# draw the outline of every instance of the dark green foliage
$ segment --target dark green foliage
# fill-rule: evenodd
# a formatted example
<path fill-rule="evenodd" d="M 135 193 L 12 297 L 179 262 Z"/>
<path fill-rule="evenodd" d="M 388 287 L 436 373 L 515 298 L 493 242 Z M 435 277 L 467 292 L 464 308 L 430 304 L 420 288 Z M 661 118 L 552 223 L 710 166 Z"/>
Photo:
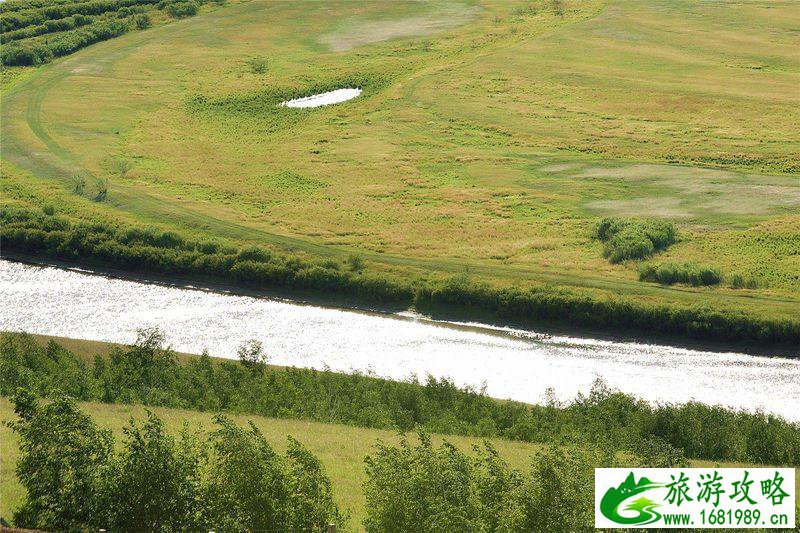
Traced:
<path fill-rule="evenodd" d="M 199 10 L 199 4 L 193 0 L 175 2 L 171 1 L 166 3 L 162 2 L 164 11 L 174 18 L 183 18 L 196 15 Z"/>
<path fill-rule="evenodd" d="M 176 531 L 201 530 L 205 502 L 201 498 L 202 490 L 201 468 L 204 462 L 204 456 L 197 440 L 185 431 L 180 440 L 166 434 L 161 420 L 149 411 L 146 422 L 140 427 L 131 419 L 128 427 L 124 428 L 125 440 L 123 449 L 108 460 L 98 484 L 99 501 L 102 512 L 94 521 L 97 526 L 114 531 Z"/>
<path fill-rule="evenodd" d="M 137 29 L 141 30 L 149 28 L 152 24 L 151 20 L 149 15 L 145 13 L 141 13 L 134 16 L 132 19 Z"/>
<path fill-rule="evenodd" d="M 92 17 L 80 14 L 76 14 L 65 18 L 54 20 L 48 20 L 41 24 L 27 27 L 12 31 L 9 31 L 2 34 L 2 41 L 6 43 L 17 40 L 25 39 L 49 33 L 71 30 L 89 24 L 95 19 Z"/>
<path fill-rule="evenodd" d="M 218 410 L 401 430 L 422 428 L 427 431 L 558 444 L 582 442 L 603 444 L 611 449 L 631 450 L 655 465 L 681 461 L 683 457 L 776 464 L 800 465 L 800 426 L 776 416 L 735 411 L 691 402 L 685 405 L 651 405 L 597 383 L 588 395 L 580 395 L 570 404 L 527 405 L 516 402 L 500 402 L 469 388 L 460 388 L 448 380 L 429 377 L 423 383 L 413 378 L 401 383 L 358 374 L 347 374 L 292 368 L 267 367 L 258 373 L 236 361 L 213 362 L 208 356 L 193 358 L 184 365 L 177 364 L 173 353 L 158 346 L 159 335 L 149 329 L 132 347 L 115 349 L 108 357 L 97 357 L 90 373 L 73 370 L 82 367 L 75 356 L 51 343 L 43 348 L 25 334 L 6 333 L 0 336 L 0 369 L 4 373 L 1 392 L 6 395 L 22 386 L 49 396 L 66 390 L 81 400 L 99 400 L 111 403 L 137 403 L 203 410 Z M 47 353 L 60 353 L 57 363 L 47 363 Z"/>
<path fill-rule="evenodd" d="M 19 5 L 9 6 L 6 2 L 0 14 L 0 38 L 4 44 L 0 57 L 3 65 L 11 66 L 22 65 L 39 65 L 68 54 L 91 44 L 116 37 L 132 29 L 146 29 L 152 24 L 148 12 L 158 9 L 165 11 L 175 19 L 195 15 L 199 10 L 201 0 L 174 1 L 160 0 L 100 0 L 78 1 L 44 0 L 14 3 Z"/>
<path fill-rule="evenodd" d="M 595 236 L 604 243 L 604 255 L 613 263 L 617 263 L 631 259 L 642 259 L 648 257 L 654 253 L 665 249 L 676 241 L 677 233 L 672 223 L 656 219 L 637 219 L 605 218 L 597 226 Z"/>
<path fill-rule="evenodd" d="M 396 280 L 370 274 L 360 259 L 349 259 L 347 270 L 330 261 L 317 262 L 279 254 L 257 247 L 249 247 L 239 250 L 209 240 L 193 241 L 174 233 L 153 228 L 121 227 L 101 221 L 73 223 L 59 216 L 18 208 L 4 208 L 0 213 L 0 234 L 5 249 L 61 259 L 97 263 L 134 271 L 198 277 L 264 289 L 283 289 L 353 297 L 359 300 L 406 308 L 412 305 L 422 311 L 444 309 L 453 314 L 468 317 L 476 311 L 502 319 L 531 325 L 556 323 L 616 331 L 625 330 L 704 339 L 796 345 L 800 342 L 800 321 L 757 318 L 746 314 L 701 306 L 683 307 L 652 304 L 622 297 L 604 298 L 574 289 L 555 288 L 546 286 L 493 288 L 461 276 L 442 281 Z M 668 228 L 653 223 L 647 234 L 661 246 L 675 236 Z M 598 235 L 609 235 L 615 232 L 620 219 L 607 219 L 598 229 Z"/>
<path fill-rule="evenodd" d="M 766 283 L 752 276 L 746 277 L 740 274 L 735 274 L 731 276 L 730 283 L 731 288 L 738 289 L 746 288 L 749 289 L 757 289 L 766 286 Z"/>
<path fill-rule="evenodd" d="M 4 65 L 37 65 L 48 62 L 54 58 L 66 55 L 91 44 L 121 35 L 129 30 L 129 26 L 126 20 L 103 20 L 75 30 L 63 33 L 46 40 L 15 41 L 8 45 L 4 46 L 0 58 Z"/>
<path fill-rule="evenodd" d="M 251 72 L 255 74 L 265 74 L 268 70 L 268 62 L 267 58 L 263 57 L 252 57 L 247 62 Z"/>
<path fill-rule="evenodd" d="M 670 262 L 657 265 L 651 264 L 643 264 L 638 267 L 640 281 L 649 281 L 669 285 L 677 283 L 683 283 L 695 286 L 700 286 L 717 285 L 723 280 L 722 275 L 719 269 L 694 263 L 686 263 L 680 264 Z"/>
<path fill-rule="evenodd" d="M 475 449 L 476 457 L 469 457 L 447 442 L 435 449 L 427 435 L 421 433 L 419 445 L 413 446 L 405 439 L 396 447 L 378 443 L 373 454 L 365 458 L 367 477 L 364 487 L 367 504 L 367 516 L 364 523 L 367 532 L 393 532 L 420 531 L 444 533 L 454 531 L 537 531 L 560 532 L 588 531 L 593 529 L 594 467 L 615 466 L 613 454 L 591 451 L 552 449 L 536 456 L 529 473 L 513 470 L 487 442 L 483 450 Z"/>
<path fill-rule="evenodd" d="M 410 302 L 413 295 L 413 289 L 388 280 L 348 271 L 289 256 L 280 256 L 262 248 L 250 247 L 237 251 L 214 243 L 189 241 L 173 232 L 141 227 L 121 228 L 101 222 L 74 224 L 60 218 L 26 210 L 5 209 L 0 213 L 1 229 L 4 248 L 8 250 L 21 250 L 64 259 L 79 257 L 133 270 L 171 274 L 191 274 L 237 282 L 246 286 L 317 291 L 327 293 L 351 294 L 365 300 L 384 303 Z"/>
<path fill-rule="evenodd" d="M 90 390 L 96 386 L 88 372 L 85 364 L 71 353 L 52 341 L 42 348 L 33 338 L 26 335 L 2 335 L 0 341 L 0 394 L 10 396 L 19 388 L 32 391 L 38 395 L 47 396 L 62 392 L 78 398 L 88 398 L 97 396 L 97 390 Z"/>
<path fill-rule="evenodd" d="M 74 403 L 65 397 L 59 397 L 51 403 L 43 405 L 30 393 L 21 391 L 11 399 L 19 420 L 10 424 L 19 437 L 20 458 L 16 466 L 17 478 L 26 490 L 26 499 L 14 515 L 15 525 L 51 531 L 75 530 L 84 528 L 100 512 L 98 486 L 103 467 L 111 452 L 113 442 L 109 433 L 98 430 L 90 418 L 78 409 Z"/>
<path fill-rule="evenodd" d="M 222 416 L 216 419 L 219 429 L 204 442 L 184 429 L 179 439 L 167 434 L 161 420 L 150 412 L 145 423 L 139 427 L 133 419 L 125 429 L 124 446 L 115 452 L 113 439 L 109 432 L 98 430 L 92 420 L 77 408 L 73 400 L 61 395 L 44 405 L 28 392 L 19 392 L 12 400 L 19 420 L 10 424 L 20 438 L 20 457 L 16 470 L 19 481 L 27 490 L 24 502 L 14 515 L 15 526 L 55 531 L 79 531 L 105 529 L 113 531 L 199 531 L 217 529 L 228 531 L 317 531 L 329 523 L 345 526 L 346 518 L 333 503 L 330 482 L 317 459 L 291 436 L 285 456 L 274 453 L 255 427 L 244 431 Z"/>
<path fill-rule="evenodd" d="M 601 330 L 625 330 L 684 337 L 733 341 L 755 341 L 767 344 L 783 344 L 794 346 L 800 345 L 800 321 L 785 319 L 762 319 L 743 313 L 697 305 L 686 307 L 653 304 L 622 297 L 609 297 L 605 299 L 577 290 L 544 286 L 528 288 L 513 287 L 497 288 L 474 282 L 461 275 L 449 280 L 418 285 L 414 303 L 416 308 L 423 311 L 444 309 L 453 315 L 464 309 L 481 311 L 498 318 L 524 324 L 561 323 Z"/>
<path fill-rule="evenodd" d="M 626 227 L 615 234 L 605 243 L 604 250 L 604 255 L 613 263 L 618 263 L 630 259 L 639 259 L 647 257 L 653 254 L 654 248 L 653 243 L 644 232 L 635 227 Z"/>
<path fill-rule="evenodd" d="M 237 426 L 224 416 L 218 416 L 215 420 L 219 428 L 211 437 L 214 451 L 211 468 L 215 475 L 209 480 L 204 497 L 208 503 L 207 522 L 224 531 L 262 531 L 267 532 L 300 531 L 322 531 L 330 522 L 342 526 L 346 519 L 333 502 L 330 482 L 317 458 L 290 436 L 285 458 L 276 453 L 253 424 L 246 430 Z"/>

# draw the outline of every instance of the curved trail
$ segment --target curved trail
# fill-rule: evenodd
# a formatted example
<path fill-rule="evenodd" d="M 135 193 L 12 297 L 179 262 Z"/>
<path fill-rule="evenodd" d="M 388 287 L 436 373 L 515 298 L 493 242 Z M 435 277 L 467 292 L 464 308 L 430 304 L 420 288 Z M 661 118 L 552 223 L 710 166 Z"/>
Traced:
<path fill-rule="evenodd" d="M 85 170 L 80 165 L 80 158 L 62 146 L 49 132 L 42 115 L 42 106 L 50 92 L 57 89 L 61 80 L 91 68 L 94 75 L 102 75 L 144 43 L 157 39 L 161 34 L 201 29 L 217 24 L 217 17 L 230 16 L 238 11 L 257 8 L 251 3 L 230 6 L 221 10 L 139 32 L 130 33 L 116 39 L 99 43 L 42 68 L 3 95 L 2 118 L 2 157 L 36 176 L 60 181 L 66 185 L 76 172 Z M 114 183 L 109 204 L 153 223 L 167 218 L 195 231 L 211 225 L 222 229 L 228 237 L 259 243 L 268 243 L 292 251 L 297 251 L 323 257 L 344 257 L 356 251 L 366 260 L 391 266 L 407 267 L 423 271 L 464 272 L 465 268 L 474 274 L 491 278 L 504 277 L 510 280 L 523 280 L 601 289 L 616 295 L 624 286 L 624 293 L 631 295 L 652 296 L 654 287 L 639 282 L 608 278 L 598 275 L 565 276 L 563 271 L 555 272 L 538 268 L 487 263 L 463 258 L 424 258 L 401 256 L 322 244 L 305 238 L 275 233 L 240 222 L 206 215 L 199 206 L 178 203 L 174 198 L 166 198 L 143 186 Z M 447 65 L 422 68 L 400 79 L 389 92 L 399 89 L 406 95 L 424 76 L 443 70 Z M 679 301 L 690 301 L 695 289 L 678 287 L 657 287 L 658 292 Z M 509 46 L 523 37 L 516 37 L 512 43 L 502 40 L 486 44 L 486 50 L 472 51 L 470 57 L 454 58 L 457 62 L 476 61 L 489 50 Z M 797 301 L 789 298 L 761 297 L 788 310 L 797 305 Z M 742 307 L 749 297 L 734 295 L 720 295 L 718 300 Z M 38 146 L 33 146 L 25 138 L 32 134 Z M 20 130 L 22 116 L 25 129 Z"/>

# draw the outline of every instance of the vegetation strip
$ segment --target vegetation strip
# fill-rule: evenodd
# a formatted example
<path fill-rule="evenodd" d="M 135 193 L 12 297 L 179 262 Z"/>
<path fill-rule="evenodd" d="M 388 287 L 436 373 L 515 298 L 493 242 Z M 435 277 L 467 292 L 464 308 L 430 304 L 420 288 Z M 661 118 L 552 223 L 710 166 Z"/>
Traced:
<path fill-rule="evenodd" d="M 497 318 L 528 324 L 562 324 L 600 329 L 668 334 L 706 340 L 756 342 L 763 345 L 800 346 L 800 320 L 769 319 L 702 306 L 682 307 L 646 303 L 620 297 L 601 298 L 576 290 L 546 286 L 497 288 L 476 282 L 463 275 L 441 281 L 397 280 L 363 271 L 361 261 L 354 260 L 347 267 L 335 261 L 313 261 L 280 254 L 258 247 L 237 248 L 211 240 L 192 241 L 174 232 L 142 227 L 125 227 L 99 220 L 92 222 L 73 222 L 57 215 L 51 207 L 39 212 L 26 208 L 7 207 L 0 210 L 0 234 L 4 249 L 66 260 L 96 261 L 126 270 L 175 275 L 194 275 L 264 289 L 300 290 L 354 297 L 362 301 L 416 308 L 423 311 L 443 307 L 456 314 L 482 312 Z"/>
<path fill-rule="evenodd" d="M 447 379 L 392 381 L 359 374 L 344 374 L 295 368 L 269 368 L 250 343 L 243 343 L 240 363 L 224 360 L 216 362 L 207 356 L 194 357 L 179 365 L 173 351 L 160 348 L 164 337 L 156 330 L 143 330 L 135 346 L 112 349 L 108 356 L 97 355 L 91 365 L 51 340 L 45 347 L 27 334 L 4 333 L 0 339 L 0 371 L 5 378 L 0 385 L 0 394 L 9 396 L 19 387 L 45 397 L 65 393 L 80 400 L 185 408 L 214 412 L 225 411 L 406 431 L 420 428 L 430 432 L 487 437 L 501 437 L 520 441 L 548 443 L 590 442 L 633 451 L 660 450 L 700 459 L 800 465 L 800 426 L 776 416 L 743 412 L 691 402 L 681 406 L 663 405 L 653 406 L 598 383 L 590 393 L 567 404 L 530 405 L 493 399 L 471 388 L 459 388 Z"/>
<path fill-rule="evenodd" d="M 215 415 L 213 432 L 185 425 L 180 431 L 149 411 L 137 421 L 131 418 L 119 442 L 76 405 L 75 398 L 243 413 L 265 412 L 274 416 L 331 421 L 419 431 L 419 439 L 402 438 L 397 444 L 378 441 L 364 459 L 362 527 L 371 532 L 416 530 L 421 523 L 425 531 L 590 531 L 593 523 L 593 468 L 615 466 L 688 467 L 687 456 L 795 466 L 800 463 L 800 426 L 772 417 L 692 403 L 682 406 L 652 406 L 599 385 L 568 405 L 531 406 L 512 402 L 501 402 L 441 380 L 393 382 L 367 376 L 267 367 L 252 343 L 244 343 L 240 362 L 211 360 L 208 356 L 187 357 L 179 365 L 173 352 L 160 348 L 157 330 L 143 331 L 135 346 L 114 347 L 108 355 L 96 354 L 91 364 L 51 341 L 45 347 L 27 334 L 4 334 L 0 340 L 1 394 L 11 396 L 17 418 L 11 425 L 20 443 L 15 472 L 26 493 L 13 515 L 14 525 L 48 530 L 101 528 L 160 531 L 192 529 L 250 530 L 257 524 L 267 531 L 312 530 L 333 523 L 345 530 L 353 526 L 347 509 L 334 503 L 336 488 L 318 457 L 298 440 L 290 436 L 284 453 L 276 451 L 253 422 L 243 427 L 226 415 Z M 436 427 L 450 433 L 532 439 L 550 445 L 529 457 L 528 468 L 513 468 L 490 442 L 466 454 L 447 440 L 437 447 L 425 432 Z"/>

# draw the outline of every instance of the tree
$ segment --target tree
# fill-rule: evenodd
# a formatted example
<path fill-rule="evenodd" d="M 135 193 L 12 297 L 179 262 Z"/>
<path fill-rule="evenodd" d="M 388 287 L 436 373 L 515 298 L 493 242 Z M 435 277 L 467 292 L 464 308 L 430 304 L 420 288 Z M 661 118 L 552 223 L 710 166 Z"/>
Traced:
<path fill-rule="evenodd" d="M 241 345 L 237 352 L 240 363 L 254 374 L 262 374 L 268 361 L 268 356 L 263 351 L 263 346 L 261 342 L 255 339 L 251 339 Z"/>
<path fill-rule="evenodd" d="M 104 201 L 107 197 L 108 193 L 109 180 L 106 178 L 96 178 L 96 186 L 97 192 L 93 200 L 100 202 Z"/>
<path fill-rule="evenodd" d="M 15 524 L 22 527 L 54 531 L 90 529 L 99 511 L 97 495 L 101 473 L 112 451 L 112 438 L 108 431 L 99 430 L 88 416 L 79 410 L 73 400 L 61 395 L 49 404 L 42 404 L 31 393 L 19 390 L 11 400 L 19 420 L 10 424 L 19 437 L 20 457 L 16 466 L 17 478 L 26 490 L 25 500 L 13 515 Z"/>
<path fill-rule="evenodd" d="M 74 193 L 79 195 L 83 195 L 85 189 L 86 183 L 86 177 L 82 174 L 74 174 L 71 179 L 73 183 L 73 189 Z"/>
<path fill-rule="evenodd" d="M 124 449 L 111 460 L 104 472 L 99 493 L 100 506 L 102 510 L 97 526 L 114 531 L 175 531 L 202 530 L 203 502 L 201 498 L 201 468 L 206 458 L 195 437 L 185 428 L 179 440 L 166 434 L 162 421 L 151 412 L 147 410 L 147 420 L 140 428 L 132 417 L 128 426 L 123 429 L 126 439 Z"/>

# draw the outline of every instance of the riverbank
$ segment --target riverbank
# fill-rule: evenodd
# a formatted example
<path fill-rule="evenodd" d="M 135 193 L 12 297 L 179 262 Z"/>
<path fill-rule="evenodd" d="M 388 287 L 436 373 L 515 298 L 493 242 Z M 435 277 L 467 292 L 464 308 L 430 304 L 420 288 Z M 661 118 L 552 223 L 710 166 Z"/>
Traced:
<path fill-rule="evenodd" d="M 248 339 L 261 342 L 274 364 L 346 372 L 357 371 L 395 380 L 406 380 L 412 375 L 451 379 L 460 386 L 485 387 L 488 395 L 531 403 L 543 403 L 548 396 L 566 402 L 590 388 L 597 377 L 623 392 L 657 403 L 685 403 L 693 399 L 711 404 L 797 416 L 795 405 L 800 404 L 800 360 L 751 356 L 739 353 L 702 352 L 660 345 L 599 340 L 584 335 L 558 336 L 522 329 L 439 322 L 413 315 L 337 309 L 311 304 L 298 305 L 290 301 L 131 281 L 84 272 L 0 261 L 0 290 L 4 303 L 0 316 L 4 329 L 125 344 L 133 342 L 140 327 L 160 326 L 166 333 L 166 342 L 179 352 L 194 353 L 206 351 L 213 356 L 236 359 L 239 346 Z"/>
<path fill-rule="evenodd" d="M 305 290 L 293 291 L 247 287 L 205 276 L 189 275 L 178 277 L 119 269 L 102 262 L 75 262 L 4 250 L 0 259 L 36 266 L 46 266 L 100 275 L 111 278 L 170 287 L 250 297 L 275 299 L 297 305 L 319 306 L 334 309 L 355 311 L 383 316 L 445 324 L 449 327 L 490 332 L 531 327 L 528 321 L 511 319 L 501 320 L 494 314 L 468 308 L 455 308 L 451 305 L 427 306 L 423 313 L 416 309 L 397 305 L 366 303 L 347 295 L 323 293 Z M 621 343 L 660 344 L 687 350 L 724 353 L 733 352 L 766 357 L 800 358 L 800 348 L 788 345 L 761 345 L 751 342 L 737 342 L 715 341 L 676 337 L 655 332 L 642 332 L 585 327 L 579 328 L 566 326 L 558 322 L 536 323 L 536 332 L 543 338 L 556 336 L 567 337 L 588 337 L 598 340 Z"/>
<path fill-rule="evenodd" d="M 796 352 L 800 346 L 800 320 L 774 319 L 700 305 L 680 307 L 613 295 L 599 296 L 588 291 L 543 285 L 515 286 L 494 286 L 463 274 L 443 279 L 395 277 L 370 271 L 357 259 L 344 263 L 303 259 L 258 247 L 238 248 L 212 241 L 197 241 L 175 233 L 139 227 L 121 227 L 99 221 L 91 223 L 73 221 L 53 214 L 11 207 L 2 210 L 4 251 L 40 258 L 54 258 L 77 265 L 107 267 L 133 272 L 234 285 L 259 290 L 267 289 L 299 294 L 312 294 L 398 310 L 413 308 L 420 312 L 445 314 L 451 319 L 468 321 L 477 318 L 521 325 L 526 327 L 551 326 L 571 327 L 634 335 L 640 338 L 665 337 L 742 345 L 742 350 L 758 347 Z"/>

